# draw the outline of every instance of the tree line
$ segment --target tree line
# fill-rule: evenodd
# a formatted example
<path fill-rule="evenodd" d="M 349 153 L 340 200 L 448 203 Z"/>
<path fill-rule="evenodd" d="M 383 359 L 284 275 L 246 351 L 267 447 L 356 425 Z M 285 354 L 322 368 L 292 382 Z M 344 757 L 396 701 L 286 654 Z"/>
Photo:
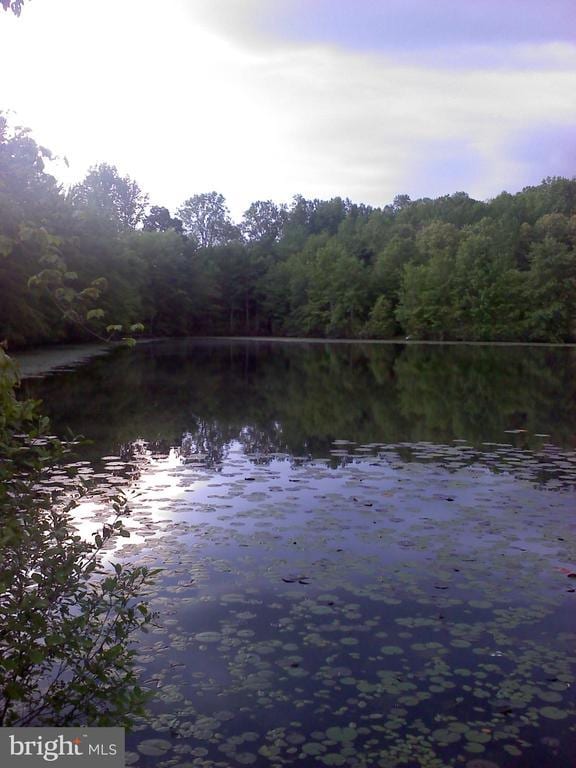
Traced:
<path fill-rule="evenodd" d="M 476 201 L 462 191 L 434 199 L 413 200 L 402 194 L 382 209 L 354 203 L 347 199 L 310 200 L 298 195 L 287 205 L 267 200 L 252 202 L 238 223 L 233 221 L 223 196 L 216 192 L 192 195 L 175 211 L 149 203 L 148 197 L 136 182 L 105 162 L 90 169 L 84 180 L 66 191 L 47 170 L 50 151 L 36 143 L 27 129 L 12 127 L 0 114 L 0 337 L 13 346 L 83 340 L 107 326 L 111 330 L 143 327 L 148 336 L 219 335 L 291 336 L 376 339 L 402 337 L 436 340 L 504 340 L 564 342 L 576 339 L 576 179 L 553 177 L 513 195 L 505 192 L 488 201 Z"/>

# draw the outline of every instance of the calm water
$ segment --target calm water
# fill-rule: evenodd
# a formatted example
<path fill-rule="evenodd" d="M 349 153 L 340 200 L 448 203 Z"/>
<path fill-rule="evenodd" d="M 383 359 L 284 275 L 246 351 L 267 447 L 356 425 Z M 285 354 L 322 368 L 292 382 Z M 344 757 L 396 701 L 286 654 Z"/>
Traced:
<path fill-rule="evenodd" d="M 164 571 L 151 600 L 160 617 L 157 628 L 140 640 L 138 661 L 143 682 L 155 692 L 149 717 L 128 737 L 129 764 L 140 766 L 375 766 L 499 768 L 539 767 L 573 768 L 576 751 L 575 616 L 576 350 L 556 348 L 166 341 L 93 359 L 76 369 L 25 382 L 26 393 L 43 399 L 56 432 L 82 434 L 92 442 L 79 448 L 79 469 L 99 481 L 99 490 L 79 511 L 84 526 L 104 519 L 106 494 L 118 482 L 130 497 L 132 538 L 116 559 L 162 565 Z"/>

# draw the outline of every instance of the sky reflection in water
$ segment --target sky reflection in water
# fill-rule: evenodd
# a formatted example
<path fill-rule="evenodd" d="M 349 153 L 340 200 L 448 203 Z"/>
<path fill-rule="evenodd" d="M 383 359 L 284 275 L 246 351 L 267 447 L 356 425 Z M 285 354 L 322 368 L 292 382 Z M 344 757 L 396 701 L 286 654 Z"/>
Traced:
<path fill-rule="evenodd" d="M 156 693 L 150 716 L 128 739 L 134 765 L 338 765 L 473 766 L 503 766 L 569 765 L 575 729 L 573 644 L 574 490 L 576 459 L 573 450 L 573 352 L 541 349 L 339 347 L 303 345 L 184 344 L 177 341 L 94 361 L 85 369 L 30 384 L 45 396 L 56 426 L 65 422 L 97 440 L 84 453 L 96 473 L 125 479 L 135 534 L 119 556 L 165 567 L 152 601 L 159 614 L 159 627 L 138 646 L 142 678 Z"/>

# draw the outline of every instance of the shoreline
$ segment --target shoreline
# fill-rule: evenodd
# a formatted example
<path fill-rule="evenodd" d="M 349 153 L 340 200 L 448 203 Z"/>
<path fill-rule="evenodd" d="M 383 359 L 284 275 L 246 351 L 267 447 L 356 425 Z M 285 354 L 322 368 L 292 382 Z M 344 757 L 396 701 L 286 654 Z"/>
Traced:
<path fill-rule="evenodd" d="M 314 337 L 215 336 L 214 336 L 189 336 L 185 337 L 155 337 L 136 340 L 137 346 L 153 343 L 174 342 L 249 343 L 264 344 L 268 343 L 281 344 L 346 345 L 409 346 L 456 346 L 561 348 L 572 349 L 576 348 L 576 343 L 570 342 L 471 341 L 444 341 L 408 339 L 329 339 Z M 108 344 L 86 342 L 82 343 L 46 345 L 16 351 L 11 357 L 16 361 L 21 379 L 26 379 L 42 377 L 57 371 L 71 370 L 95 357 L 105 355 L 119 348 L 121 344 L 112 342 Z"/>

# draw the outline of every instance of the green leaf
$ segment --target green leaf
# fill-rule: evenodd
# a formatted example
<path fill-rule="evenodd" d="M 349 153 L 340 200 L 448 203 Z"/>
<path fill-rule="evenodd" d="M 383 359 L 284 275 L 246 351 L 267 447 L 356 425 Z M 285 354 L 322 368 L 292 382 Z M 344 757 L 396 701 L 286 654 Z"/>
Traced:
<path fill-rule="evenodd" d="M 4 689 L 4 694 L 5 698 L 10 700 L 19 701 L 24 698 L 25 690 L 23 686 L 16 682 L 8 682 Z"/>
<path fill-rule="evenodd" d="M 76 291 L 69 287 L 60 287 L 55 291 L 55 295 L 58 300 L 63 301 L 69 304 L 73 303 L 76 299 L 78 295 Z"/>
<path fill-rule="evenodd" d="M 43 662 L 46 657 L 46 653 L 40 648 L 38 647 L 31 650 L 29 654 L 30 661 L 34 664 L 39 664 Z"/>
<path fill-rule="evenodd" d="M 67 641 L 65 639 L 62 635 L 56 634 L 50 634 L 45 639 L 46 645 L 50 647 L 63 644 Z"/>
<path fill-rule="evenodd" d="M 105 315 L 105 311 L 101 309 L 97 308 L 98 309 L 93 309 L 89 310 L 86 314 L 86 319 L 89 320 L 101 319 Z"/>
<path fill-rule="evenodd" d="M 89 287 L 84 289 L 78 294 L 80 298 L 85 299 L 90 299 L 94 300 L 98 299 L 100 295 L 100 291 L 93 287 Z"/>

